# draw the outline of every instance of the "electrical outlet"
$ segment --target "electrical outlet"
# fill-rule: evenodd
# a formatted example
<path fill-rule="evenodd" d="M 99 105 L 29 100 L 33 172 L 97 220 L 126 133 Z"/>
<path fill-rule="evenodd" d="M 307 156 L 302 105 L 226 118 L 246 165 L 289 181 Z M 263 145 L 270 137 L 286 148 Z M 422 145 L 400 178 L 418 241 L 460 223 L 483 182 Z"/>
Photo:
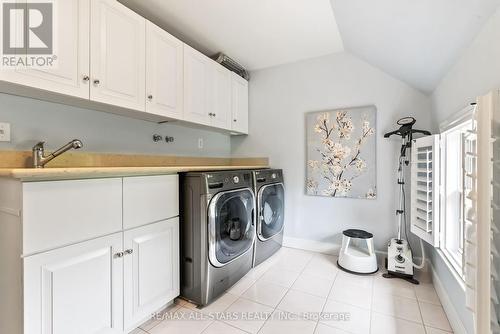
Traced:
<path fill-rule="evenodd" d="M 0 142 L 9 142 L 11 141 L 11 137 L 10 124 L 8 123 L 0 123 Z"/>
<path fill-rule="evenodd" d="M 198 149 L 203 149 L 204 144 L 203 139 L 204 138 L 199 138 L 198 141 Z"/>

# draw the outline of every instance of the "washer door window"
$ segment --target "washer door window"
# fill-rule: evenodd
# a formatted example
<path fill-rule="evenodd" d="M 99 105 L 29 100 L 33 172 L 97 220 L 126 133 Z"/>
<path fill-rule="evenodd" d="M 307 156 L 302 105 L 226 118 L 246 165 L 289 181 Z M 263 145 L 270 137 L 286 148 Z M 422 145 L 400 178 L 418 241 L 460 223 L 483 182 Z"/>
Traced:
<path fill-rule="evenodd" d="M 258 234 L 259 239 L 264 241 L 281 232 L 284 225 L 284 188 L 282 183 L 278 183 L 276 184 L 266 185 L 259 190 L 259 205 Z"/>
<path fill-rule="evenodd" d="M 212 264 L 219 267 L 230 262 L 246 252 L 252 247 L 255 235 L 254 212 L 255 201 L 253 192 L 249 189 L 243 189 L 234 191 L 220 193 L 214 196 L 209 207 L 209 257 Z"/>

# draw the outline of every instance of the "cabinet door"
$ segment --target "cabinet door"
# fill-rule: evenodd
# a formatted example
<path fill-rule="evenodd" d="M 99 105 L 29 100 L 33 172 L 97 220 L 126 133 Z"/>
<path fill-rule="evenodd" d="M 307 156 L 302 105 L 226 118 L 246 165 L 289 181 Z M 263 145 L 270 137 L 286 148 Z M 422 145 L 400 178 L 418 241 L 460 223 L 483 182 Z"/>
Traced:
<path fill-rule="evenodd" d="M 248 134 L 248 81 L 234 73 L 231 73 L 232 77 L 231 84 L 232 82 L 232 116 L 233 120 L 232 125 L 232 130 L 244 134 Z"/>
<path fill-rule="evenodd" d="M 122 234 L 118 233 L 109 236 L 24 258 L 24 334 L 101 334 L 106 333 L 121 334 L 123 330 L 123 258 L 114 255 L 122 250 Z"/>
<path fill-rule="evenodd" d="M 210 59 L 196 50 L 184 44 L 184 120 L 200 124 L 210 125 L 211 120 L 209 114 L 210 113 L 209 102 Z"/>
<path fill-rule="evenodd" d="M 217 63 L 213 62 L 211 64 L 210 91 L 210 100 L 209 102 L 211 118 L 211 125 L 217 127 L 230 130 L 231 128 L 231 71 L 230 71 Z"/>
<path fill-rule="evenodd" d="M 0 76 L 0 80 L 4 80 L 16 83 L 22 85 L 87 99 L 89 98 L 89 82 L 87 79 L 89 75 L 89 54 L 90 50 L 89 39 L 90 31 L 89 26 L 90 4 L 89 0 L 66 0 L 54 2 L 54 54 L 57 58 L 53 68 L 29 69 L 20 69 L 9 71 L 1 71 Z"/>
<path fill-rule="evenodd" d="M 148 21 L 146 27 L 146 111 L 155 114 L 178 119 L 183 119 L 183 43 L 174 37 L 152 23 Z"/>
<path fill-rule="evenodd" d="M 91 0 L 91 85 L 90 94 L 91 100 L 142 111 L 145 111 L 145 19 L 121 4 L 115 0 Z"/>
<path fill-rule="evenodd" d="M 150 317 L 152 313 L 156 311 L 179 295 L 179 217 L 174 218 L 124 232 L 124 249 L 127 254 L 124 258 L 124 304 L 125 330 L 132 329 Z"/>

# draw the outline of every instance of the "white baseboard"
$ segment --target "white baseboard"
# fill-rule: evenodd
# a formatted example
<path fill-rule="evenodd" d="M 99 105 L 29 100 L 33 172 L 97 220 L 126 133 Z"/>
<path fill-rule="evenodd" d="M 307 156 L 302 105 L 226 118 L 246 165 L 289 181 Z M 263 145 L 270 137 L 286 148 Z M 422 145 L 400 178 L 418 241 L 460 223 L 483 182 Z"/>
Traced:
<path fill-rule="evenodd" d="M 342 245 L 335 243 L 331 242 L 327 242 L 312 240 L 290 237 L 284 236 L 283 241 L 283 246 L 293 248 L 316 252 L 324 254 L 338 256 Z M 377 255 L 377 260 L 380 266 L 384 266 L 384 261 L 387 256 L 387 251 L 380 251 L 376 250 L 375 252 Z"/>
<path fill-rule="evenodd" d="M 338 255 L 340 249 L 340 245 L 334 243 L 303 239 L 291 237 L 284 236 L 283 241 L 283 246 L 287 247 L 294 248 L 311 251 L 332 255 Z"/>
<path fill-rule="evenodd" d="M 467 331 L 461 320 L 461 319 L 449 297 L 447 292 L 432 265 L 429 263 L 431 269 L 432 275 L 432 280 L 436 291 L 453 330 L 455 334 L 467 334 Z"/>

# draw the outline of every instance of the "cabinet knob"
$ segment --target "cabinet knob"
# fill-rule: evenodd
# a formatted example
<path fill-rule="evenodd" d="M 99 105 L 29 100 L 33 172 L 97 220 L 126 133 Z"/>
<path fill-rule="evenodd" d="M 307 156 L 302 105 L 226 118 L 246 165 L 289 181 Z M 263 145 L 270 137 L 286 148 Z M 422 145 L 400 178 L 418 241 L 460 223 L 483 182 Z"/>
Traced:
<path fill-rule="evenodd" d="M 154 98 L 153 97 L 152 95 L 148 95 L 147 99 L 148 97 L 148 101 L 149 99 L 150 101 Z"/>
<path fill-rule="evenodd" d="M 88 82 L 90 79 L 91 78 L 87 75 L 85 75 L 84 74 L 83 79 L 84 82 Z"/>
<path fill-rule="evenodd" d="M 92 82 L 96 85 L 99 85 L 100 84 L 100 80 L 98 79 L 96 79 Z"/>
<path fill-rule="evenodd" d="M 129 255 L 133 253 L 133 249 L 129 249 L 124 252 L 126 253 L 124 254 Z"/>
<path fill-rule="evenodd" d="M 124 256 L 124 252 L 119 252 L 115 254 L 114 257 L 118 258 L 122 258 Z"/>
<path fill-rule="evenodd" d="M 214 112 L 212 116 L 214 116 L 215 118 L 216 114 Z"/>
<path fill-rule="evenodd" d="M 233 119 L 233 122 L 237 122 L 237 119 Z"/>
<path fill-rule="evenodd" d="M 213 116 L 213 113 L 210 113 L 207 115 L 212 116 Z"/>

